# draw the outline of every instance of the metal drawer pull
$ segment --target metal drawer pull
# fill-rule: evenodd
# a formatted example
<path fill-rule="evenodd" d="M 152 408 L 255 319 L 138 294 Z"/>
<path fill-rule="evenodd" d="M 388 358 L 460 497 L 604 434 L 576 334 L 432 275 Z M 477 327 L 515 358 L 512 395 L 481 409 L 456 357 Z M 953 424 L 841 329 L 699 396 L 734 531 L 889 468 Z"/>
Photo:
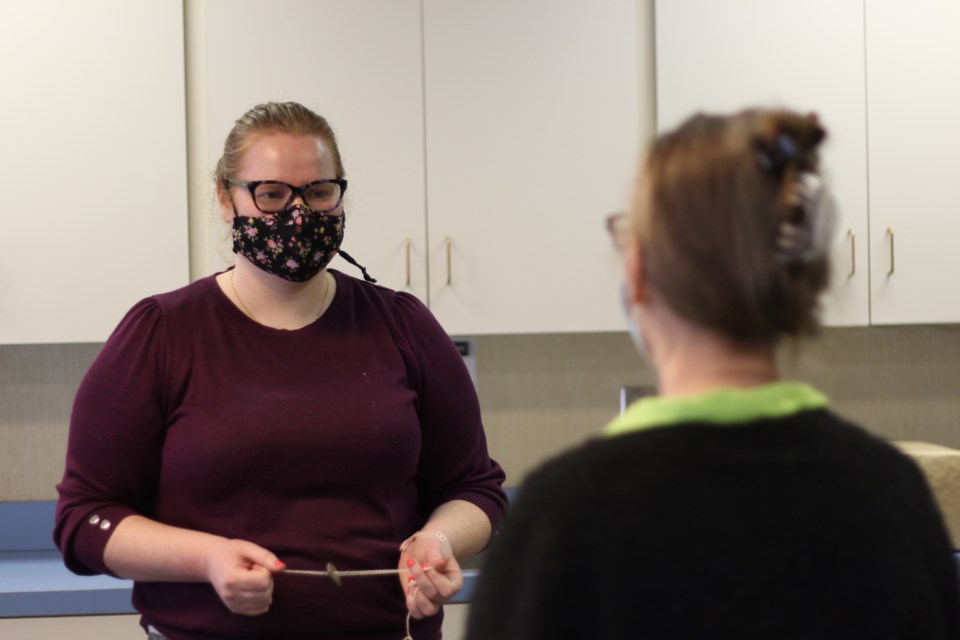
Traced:
<path fill-rule="evenodd" d="M 887 273 L 888 277 L 892 275 L 895 269 L 894 246 L 894 233 L 892 228 L 887 228 L 886 234 L 889 238 L 889 269 Z"/>
<path fill-rule="evenodd" d="M 446 237 L 444 241 L 446 246 L 447 275 L 447 280 L 446 282 L 447 286 L 452 285 L 452 240 L 450 237 Z"/>
<path fill-rule="evenodd" d="M 411 240 L 408 238 L 404 240 L 405 251 L 406 271 L 405 286 L 410 288 L 411 284 Z"/>
<path fill-rule="evenodd" d="M 850 241 L 851 267 L 847 278 L 851 278 L 855 275 L 856 269 L 855 237 L 855 231 L 852 229 L 848 229 L 848 234 Z"/>

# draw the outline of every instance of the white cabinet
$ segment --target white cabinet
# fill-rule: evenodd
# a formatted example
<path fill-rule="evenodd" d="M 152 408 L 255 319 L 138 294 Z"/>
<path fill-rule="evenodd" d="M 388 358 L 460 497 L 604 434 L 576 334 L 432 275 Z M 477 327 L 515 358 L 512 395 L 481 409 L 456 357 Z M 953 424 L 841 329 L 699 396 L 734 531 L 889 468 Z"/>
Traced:
<path fill-rule="evenodd" d="M 863 4 L 830 0 L 741 0 L 735 3 L 710 0 L 660 0 L 656 5 L 657 107 L 658 130 L 671 129 L 696 111 L 727 113 L 754 106 L 783 107 L 817 113 L 827 127 L 829 137 L 822 154 L 823 170 L 834 186 L 840 217 L 832 258 L 834 268 L 831 288 L 826 299 L 825 320 L 830 325 L 863 325 L 869 322 L 869 303 L 866 115 L 865 102 Z"/>
<path fill-rule="evenodd" d="M 634 0 L 523 0 L 424 0 L 424 18 L 430 305 L 449 332 L 460 334 L 623 330 L 624 324 L 617 289 L 621 280 L 603 225 L 605 215 L 627 205 L 639 149 L 638 80 Z"/>
<path fill-rule="evenodd" d="M 867 82 L 869 133 L 872 305 L 873 324 L 936 323 L 960 323 L 960 244 L 960 208 L 956 188 L 960 166 L 960 75 L 957 68 L 960 61 L 960 4 L 945 0 L 866 2 Z"/>
<path fill-rule="evenodd" d="M 129 307 L 142 297 L 187 284 L 188 268 L 183 32 L 182 4 L 167 0 L 42 0 L 5 3 L 0 28 L 0 81 L 4 97 L 0 131 L 4 151 L 0 156 L 1 229 L 0 236 L 0 343 L 103 342 Z"/>
<path fill-rule="evenodd" d="M 827 0 L 744 0 L 734 3 L 716 3 L 709 0 L 662 0 L 656 4 L 658 127 L 669 128 L 696 109 L 728 111 L 752 105 L 783 105 L 820 114 L 831 136 L 824 150 L 824 165 L 835 186 L 842 218 L 834 253 L 834 276 L 827 302 L 826 322 L 833 325 L 960 323 L 960 288 L 954 275 L 960 271 L 960 253 L 956 248 L 960 227 L 954 190 L 960 134 L 960 76 L 956 73 L 960 45 L 954 36 L 960 28 L 960 6 L 946 0 L 897 0 L 858 2 Z"/>
<path fill-rule="evenodd" d="M 634 0 L 605 0 L 601 11 L 593 0 L 495 0 L 205 0 L 204 16 L 206 163 L 212 170 L 229 127 L 249 106 L 268 100 L 298 100 L 327 117 L 338 133 L 350 185 L 345 249 L 387 287 L 409 290 L 428 303 L 449 333 L 462 334 L 619 330 L 624 327 L 616 293 L 620 275 L 603 228 L 604 216 L 627 205 L 638 148 L 638 86 Z M 265 9 L 284 18 L 280 31 L 266 33 Z M 354 274 L 353 266 L 334 264 Z"/>
<path fill-rule="evenodd" d="M 298 101 L 327 118 L 336 132 L 349 184 L 345 200 L 346 228 L 343 249 L 361 263 L 386 287 L 409 290 L 427 300 L 422 66 L 420 0 L 204 0 L 201 48 L 191 54 L 191 63 L 206 74 L 196 101 L 204 110 L 193 114 L 205 124 L 198 130 L 206 132 L 203 165 L 210 176 L 222 153 L 223 143 L 235 120 L 250 108 L 266 101 Z M 357 269 L 338 258 L 332 265 L 358 277 Z M 211 180 L 202 185 L 209 192 L 205 200 L 215 218 Z"/>

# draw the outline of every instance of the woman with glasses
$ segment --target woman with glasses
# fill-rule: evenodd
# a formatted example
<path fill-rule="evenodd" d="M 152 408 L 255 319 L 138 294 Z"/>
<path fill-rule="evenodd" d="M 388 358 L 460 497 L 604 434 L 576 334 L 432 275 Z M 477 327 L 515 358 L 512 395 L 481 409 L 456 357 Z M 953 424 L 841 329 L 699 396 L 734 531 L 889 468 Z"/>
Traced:
<path fill-rule="evenodd" d="M 697 115 L 653 142 L 640 173 L 632 213 L 609 222 L 625 261 L 624 305 L 638 347 L 657 372 L 659 395 L 638 400 L 593 440 L 544 464 L 528 476 L 483 566 L 468 620 L 468 640 L 645 639 L 688 640 L 710 638 L 757 640 L 881 638 L 906 640 L 960 638 L 960 590 L 950 542 L 922 473 L 906 456 L 833 412 L 826 397 L 808 384 L 780 380 L 774 353 L 780 340 L 809 334 L 816 328 L 818 299 L 827 283 L 832 201 L 818 171 L 818 151 L 826 133 L 816 119 L 784 111 L 755 110 L 728 116 Z"/>
<path fill-rule="evenodd" d="M 232 226 L 235 266 L 178 290 L 146 298 L 133 307 L 104 346 L 78 390 L 72 417 L 65 473 L 60 485 L 55 537 L 69 569 L 82 574 L 104 573 L 135 580 L 133 601 L 151 638 L 336 638 L 397 640 L 406 628 L 418 640 L 440 638 L 440 606 L 463 586 L 458 560 L 482 550 L 505 510 L 502 469 L 488 456 L 476 394 L 459 352 L 428 310 L 413 295 L 392 291 L 326 268 L 340 249 L 346 225 L 343 197 L 348 185 L 333 131 L 322 117 L 296 103 L 267 103 L 251 109 L 232 127 L 215 173 L 216 194 L 222 219 Z M 347 578 L 338 572 L 392 569 L 392 574 Z M 307 575 L 298 571 L 330 572 L 338 575 Z"/>

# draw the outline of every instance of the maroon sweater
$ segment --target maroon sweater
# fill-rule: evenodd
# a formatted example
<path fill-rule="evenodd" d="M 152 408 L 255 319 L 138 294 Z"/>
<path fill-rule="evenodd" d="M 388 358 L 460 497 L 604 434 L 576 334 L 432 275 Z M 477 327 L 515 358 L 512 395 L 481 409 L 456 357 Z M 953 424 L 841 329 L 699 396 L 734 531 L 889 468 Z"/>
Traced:
<path fill-rule="evenodd" d="M 69 569 L 81 574 L 110 573 L 103 561 L 104 546 L 118 523 L 129 514 L 141 514 L 166 524 L 251 541 L 272 551 L 292 569 L 317 569 L 332 561 L 340 570 L 396 567 L 400 542 L 420 527 L 435 507 L 454 498 L 469 501 L 485 511 L 495 528 L 504 513 L 503 470 L 488 455 L 476 394 L 459 352 L 429 311 L 413 296 L 371 285 L 331 270 L 339 286 L 331 306 L 319 320 L 297 331 L 272 329 L 253 322 L 232 304 L 211 276 L 175 291 L 147 298 L 134 306 L 111 336 L 82 381 L 74 405 L 54 536 Z M 171 638 L 350 638 L 354 640 L 394 640 L 402 636 L 406 610 L 397 576 L 345 580 L 341 588 L 324 578 L 280 574 L 275 579 L 274 603 L 267 615 L 252 617 L 230 614 L 208 583 L 136 583 L 133 600 L 143 619 Z M 441 615 L 415 624 L 412 635 L 418 640 L 438 639 Z"/>

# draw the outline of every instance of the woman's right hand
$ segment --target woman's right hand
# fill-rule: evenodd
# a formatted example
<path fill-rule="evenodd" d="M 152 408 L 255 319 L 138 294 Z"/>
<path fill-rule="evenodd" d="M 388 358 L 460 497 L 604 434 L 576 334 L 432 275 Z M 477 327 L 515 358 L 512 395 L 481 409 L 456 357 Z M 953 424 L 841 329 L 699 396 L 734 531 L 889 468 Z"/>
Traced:
<path fill-rule="evenodd" d="M 273 574 L 281 571 L 286 567 L 273 553 L 255 544 L 241 540 L 222 539 L 214 543 L 210 549 L 206 562 L 206 571 L 208 579 L 223 602 L 231 612 L 242 615 L 256 616 L 267 612 L 272 602 L 273 582 Z"/>

